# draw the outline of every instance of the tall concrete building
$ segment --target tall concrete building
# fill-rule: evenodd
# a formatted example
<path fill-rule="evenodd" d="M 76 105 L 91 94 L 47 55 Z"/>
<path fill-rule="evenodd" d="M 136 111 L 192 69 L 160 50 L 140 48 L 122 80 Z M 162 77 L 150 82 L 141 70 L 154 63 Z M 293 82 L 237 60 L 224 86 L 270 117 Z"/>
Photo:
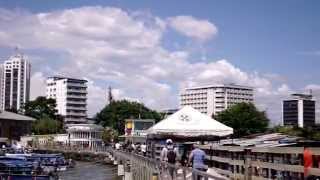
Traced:
<path fill-rule="evenodd" d="M 3 64 L 0 64 L 0 110 L 3 110 L 4 108 L 4 101 L 3 103 L 4 95 L 4 68 Z"/>
<path fill-rule="evenodd" d="M 282 107 L 283 115 L 283 125 L 288 125 L 301 127 L 301 128 L 315 125 L 315 102 L 312 98 L 312 95 L 302 94 L 291 94 L 292 98 L 283 101 L 283 109 Z"/>
<path fill-rule="evenodd" d="M 86 122 L 87 114 L 87 102 L 86 104 L 87 96 L 87 80 L 70 78 L 64 77 L 54 76 L 56 77 L 48 77 L 47 82 L 46 94 L 47 98 L 51 98 L 56 100 L 58 114 L 63 115 L 65 123 L 82 123 Z"/>
<path fill-rule="evenodd" d="M 16 55 L 12 56 L 7 60 L 4 63 L 0 69 L 1 75 L 0 77 L 1 81 L 1 92 L 0 90 L 1 98 L 1 109 L 5 110 L 10 109 L 21 110 L 26 102 L 28 102 L 30 97 L 30 74 L 31 66 L 27 59 L 23 54 L 17 53 Z"/>
<path fill-rule="evenodd" d="M 234 84 L 229 84 L 227 85 L 219 85 L 205 86 L 188 88 L 183 90 L 180 94 L 180 107 L 191 106 L 201 112 L 210 116 L 215 115 L 233 105 L 242 102 L 253 102 L 253 96 L 254 92 L 252 87 L 236 85 Z"/>

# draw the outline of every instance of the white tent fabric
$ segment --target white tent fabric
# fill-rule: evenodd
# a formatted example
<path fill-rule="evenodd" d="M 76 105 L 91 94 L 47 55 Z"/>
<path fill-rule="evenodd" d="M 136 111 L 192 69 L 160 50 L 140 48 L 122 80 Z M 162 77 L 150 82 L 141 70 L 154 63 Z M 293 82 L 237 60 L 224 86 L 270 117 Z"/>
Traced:
<path fill-rule="evenodd" d="M 220 137 L 227 136 L 233 134 L 233 128 L 227 126 L 196 110 L 190 106 L 186 106 L 181 109 L 167 118 L 159 122 L 147 130 L 148 135 L 168 135 L 189 137 L 206 136 L 215 136 Z"/>

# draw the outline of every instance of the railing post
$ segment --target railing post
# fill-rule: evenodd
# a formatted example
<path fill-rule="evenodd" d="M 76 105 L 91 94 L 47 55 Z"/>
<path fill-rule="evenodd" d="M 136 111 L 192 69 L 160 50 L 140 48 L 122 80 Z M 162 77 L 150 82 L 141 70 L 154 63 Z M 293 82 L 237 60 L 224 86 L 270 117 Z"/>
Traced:
<path fill-rule="evenodd" d="M 125 173 L 124 174 L 125 180 L 132 180 L 131 164 L 130 160 L 126 159 L 125 164 Z"/>
<path fill-rule="evenodd" d="M 156 172 L 154 172 L 152 176 L 152 180 L 158 180 L 159 178 L 158 177 L 158 173 Z"/>
<path fill-rule="evenodd" d="M 123 178 L 120 178 L 124 180 L 125 179 L 124 175 L 125 175 L 124 171 L 124 167 L 123 162 L 122 160 L 119 160 L 118 169 L 118 176 L 119 176 Z"/>

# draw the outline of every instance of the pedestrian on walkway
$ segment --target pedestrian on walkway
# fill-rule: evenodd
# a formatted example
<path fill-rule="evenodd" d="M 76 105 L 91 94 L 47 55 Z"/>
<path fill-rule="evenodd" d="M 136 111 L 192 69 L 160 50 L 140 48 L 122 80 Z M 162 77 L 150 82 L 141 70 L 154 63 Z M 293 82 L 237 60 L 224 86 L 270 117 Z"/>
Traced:
<path fill-rule="evenodd" d="M 142 151 L 143 156 L 146 156 L 147 152 L 147 147 L 146 143 L 143 143 L 140 147 L 141 149 L 141 153 Z"/>
<path fill-rule="evenodd" d="M 173 167 L 176 163 L 177 158 L 178 154 L 178 152 L 176 148 L 174 148 L 173 141 L 171 139 L 167 139 L 166 142 L 166 146 L 164 147 L 163 148 L 160 155 L 160 161 L 165 164 L 165 163 L 169 163 L 170 167 L 168 167 L 169 173 L 171 177 L 171 179 L 174 179 L 174 174 L 175 168 Z M 166 170 L 166 167 L 165 168 Z"/>
<path fill-rule="evenodd" d="M 192 161 L 192 167 L 197 170 L 206 172 L 207 171 L 207 167 L 204 163 L 205 158 L 206 156 L 205 152 L 195 145 L 193 145 L 193 149 L 190 154 L 189 159 L 189 165 Z M 201 176 L 197 175 L 194 172 L 193 176 L 193 180 L 200 180 L 201 178 Z"/>

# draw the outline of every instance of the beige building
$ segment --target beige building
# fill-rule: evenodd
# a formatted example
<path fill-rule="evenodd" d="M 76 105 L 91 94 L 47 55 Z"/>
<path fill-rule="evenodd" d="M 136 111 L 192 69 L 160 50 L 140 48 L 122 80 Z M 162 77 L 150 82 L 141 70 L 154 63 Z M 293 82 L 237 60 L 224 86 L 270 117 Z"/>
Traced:
<path fill-rule="evenodd" d="M 180 108 L 187 106 L 191 106 L 201 112 L 210 116 L 214 114 L 215 115 L 231 106 L 241 102 L 248 102 L 254 103 L 254 91 L 252 87 L 232 84 L 227 85 L 216 85 L 196 87 L 187 88 L 181 91 L 180 96 Z"/>

